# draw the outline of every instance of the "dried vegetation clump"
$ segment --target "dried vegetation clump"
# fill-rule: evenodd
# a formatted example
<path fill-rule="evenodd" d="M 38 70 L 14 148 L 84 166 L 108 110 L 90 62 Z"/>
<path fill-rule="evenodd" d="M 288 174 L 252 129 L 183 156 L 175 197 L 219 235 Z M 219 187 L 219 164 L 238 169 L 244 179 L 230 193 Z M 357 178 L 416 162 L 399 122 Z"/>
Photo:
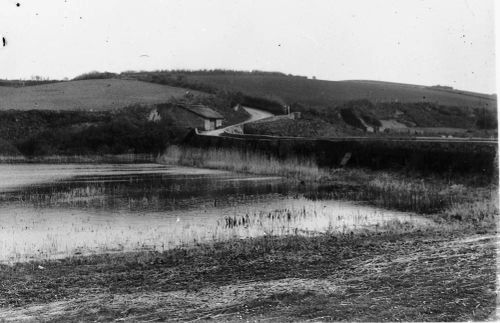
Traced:
<path fill-rule="evenodd" d="M 318 167 L 314 159 L 303 157 L 292 157 L 285 159 L 281 159 L 258 152 L 242 151 L 236 149 L 212 148 L 205 149 L 201 148 L 173 146 L 169 146 L 165 152 L 160 158 L 160 162 L 188 166 L 220 169 L 232 171 L 266 175 L 276 175 L 295 178 L 303 180 L 318 180 L 328 176 L 328 172 Z"/>

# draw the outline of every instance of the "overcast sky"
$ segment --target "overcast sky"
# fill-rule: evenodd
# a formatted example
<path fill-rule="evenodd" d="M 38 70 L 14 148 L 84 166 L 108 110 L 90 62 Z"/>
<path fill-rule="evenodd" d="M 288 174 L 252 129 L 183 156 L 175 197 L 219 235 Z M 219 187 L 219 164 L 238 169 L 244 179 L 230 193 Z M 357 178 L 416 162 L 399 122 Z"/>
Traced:
<path fill-rule="evenodd" d="M 0 34 L 7 39 L 7 46 L 0 48 L 0 78 L 29 78 L 34 75 L 56 78 L 71 77 L 94 70 L 118 72 L 128 70 L 181 69 L 210 69 L 215 68 L 277 71 L 331 80 L 360 79 L 380 80 L 429 85 L 438 84 L 487 93 L 495 92 L 494 19 L 493 0 L 288 0 L 104 0 L 0 0 Z"/>

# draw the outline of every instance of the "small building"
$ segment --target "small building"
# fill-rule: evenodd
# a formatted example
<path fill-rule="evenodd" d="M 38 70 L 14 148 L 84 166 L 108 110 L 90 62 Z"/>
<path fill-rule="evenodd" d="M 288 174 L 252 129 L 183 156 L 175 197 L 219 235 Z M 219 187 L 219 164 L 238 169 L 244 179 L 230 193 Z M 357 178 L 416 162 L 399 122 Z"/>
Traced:
<path fill-rule="evenodd" d="M 196 128 L 204 131 L 213 130 L 222 126 L 222 122 L 224 118 L 221 114 L 206 106 L 202 105 L 187 105 L 177 104 L 173 105 L 169 104 L 162 104 L 157 106 L 157 110 L 162 120 L 167 120 L 171 123 L 179 127 Z"/>
<path fill-rule="evenodd" d="M 184 106 L 185 109 L 202 118 L 204 122 L 203 125 L 202 130 L 213 130 L 222 126 L 222 120 L 225 118 L 221 114 L 208 107 L 201 105 L 192 105 L 188 106 Z"/>

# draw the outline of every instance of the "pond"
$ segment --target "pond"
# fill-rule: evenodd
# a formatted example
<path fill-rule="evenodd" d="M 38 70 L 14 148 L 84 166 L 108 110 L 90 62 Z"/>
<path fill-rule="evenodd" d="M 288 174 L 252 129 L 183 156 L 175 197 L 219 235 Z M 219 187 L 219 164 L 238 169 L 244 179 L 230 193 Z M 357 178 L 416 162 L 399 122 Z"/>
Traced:
<path fill-rule="evenodd" d="M 343 200 L 319 199 L 309 199 L 310 194 L 322 187 L 309 187 L 277 177 L 254 176 L 223 171 L 152 164 L 14 164 L 0 166 L 0 262 L 13 262 L 37 259 L 51 259 L 83 254 L 145 250 L 162 250 L 186 244 L 270 235 L 282 235 L 293 234 L 312 235 L 328 231 L 346 233 L 362 230 L 383 230 L 384 225 L 396 223 L 402 225 L 430 225 L 431 221 L 414 214 L 387 210 Z"/>

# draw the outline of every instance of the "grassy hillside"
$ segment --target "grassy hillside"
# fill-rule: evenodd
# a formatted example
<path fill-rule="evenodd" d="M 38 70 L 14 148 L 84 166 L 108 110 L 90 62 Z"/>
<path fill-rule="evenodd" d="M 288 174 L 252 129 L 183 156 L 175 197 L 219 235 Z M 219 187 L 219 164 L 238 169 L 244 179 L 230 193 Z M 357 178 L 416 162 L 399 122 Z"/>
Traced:
<path fill-rule="evenodd" d="M 476 107 L 494 107 L 494 101 L 488 98 L 438 90 L 417 86 L 378 82 L 350 81 L 329 81 L 313 80 L 297 77 L 247 75 L 237 76 L 197 75 L 189 75 L 187 79 L 199 82 L 212 84 L 225 89 L 247 93 L 253 95 L 274 98 L 279 98 L 290 104 L 296 102 L 313 106 L 336 105 L 350 100 L 365 99 L 376 102 L 382 101 L 387 102 L 395 101 L 404 102 L 433 102 L 444 105 Z"/>
<path fill-rule="evenodd" d="M 245 105 L 262 109 L 278 114 L 283 114 L 283 105 L 291 105 L 291 111 L 301 111 L 305 119 L 301 121 L 284 120 L 247 127 L 249 131 L 264 134 L 272 134 L 312 136 L 333 136 L 357 133 L 362 134 L 371 128 L 381 130 L 384 134 L 407 135 L 441 135 L 456 134 L 460 136 L 467 136 L 486 129 L 490 132 L 496 130 L 496 95 L 492 95 L 458 90 L 444 86 L 425 86 L 365 80 L 341 81 L 327 81 L 311 79 L 274 72 L 249 72 L 213 70 L 211 71 L 177 71 L 131 72 L 123 73 L 117 77 L 135 78 L 143 81 L 189 88 L 217 94 L 224 93 L 231 93 L 236 101 Z M 496 134 L 482 134 L 488 136 Z"/>
<path fill-rule="evenodd" d="M 0 87 L 0 110 L 14 109 L 20 110 L 107 110 L 120 108 L 136 104 L 152 104 L 165 102 L 173 98 L 182 98 L 186 93 L 186 89 L 132 80 L 112 79 L 101 79 L 99 80 L 85 80 L 64 82 L 24 87 Z M 194 94 L 201 94 L 200 92 L 190 91 Z"/>
<path fill-rule="evenodd" d="M 193 84 L 200 88 L 206 86 L 222 90 L 240 92 L 249 95 L 271 99 L 289 104 L 299 103 L 308 106 L 335 106 L 351 100 L 367 99 L 373 102 L 430 102 L 442 105 L 465 107 L 476 107 L 492 109 L 496 108 L 496 98 L 490 95 L 450 89 L 445 87 L 430 87 L 415 85 L 385 82 L 357 80 L 353 81 L 333 81 L 315 80 L 304 77 L 287 75 L 279 73 L 217 71 L 199 72 L 179 72 L 130 73 L 126 75 L 142 79 L 167 80 L 181 84 Z"/>

